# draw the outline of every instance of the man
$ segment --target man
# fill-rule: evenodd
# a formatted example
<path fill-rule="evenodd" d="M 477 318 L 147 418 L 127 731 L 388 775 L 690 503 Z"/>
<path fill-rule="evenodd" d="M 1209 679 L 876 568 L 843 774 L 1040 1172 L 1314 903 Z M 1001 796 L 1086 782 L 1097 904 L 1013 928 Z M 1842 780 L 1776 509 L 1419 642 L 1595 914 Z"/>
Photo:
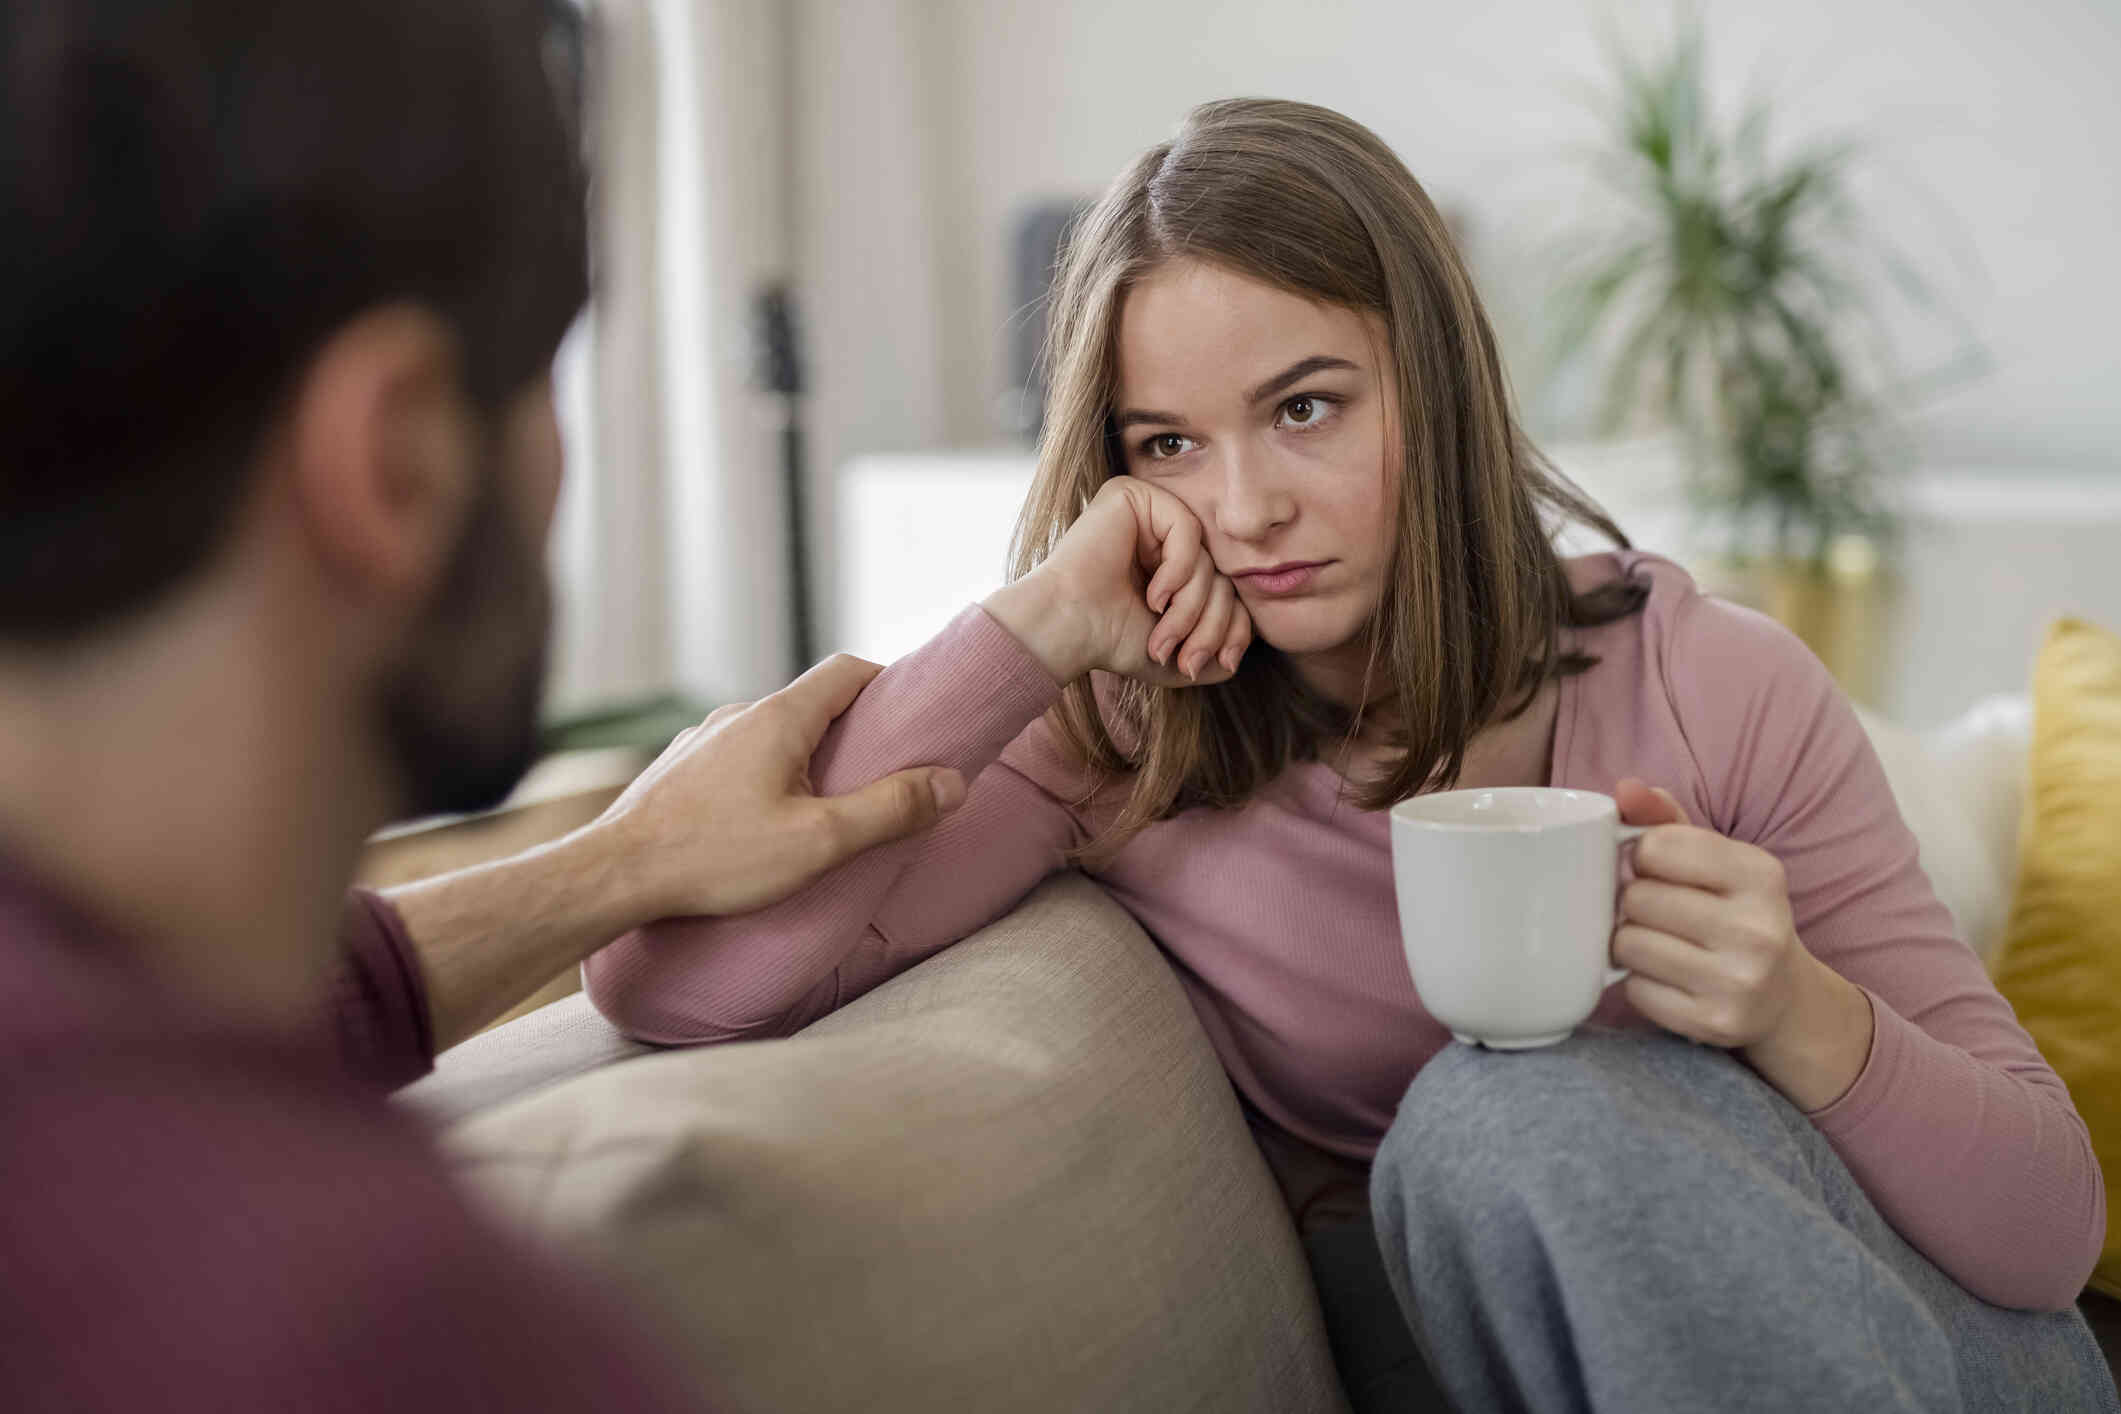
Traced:
<path fill-rule="evenodd" d="M 598 1294 L 485 1225 L 447 1184 L 424 1135 L 379 1097 L 550 975 L 638 921 L 760 906 L 859 848 L 922 828 L 963 798 L 954 772 L 912 771 L 840 801 L 810 798 L 804 770 L 822 732 L 874 670 L 846 659 L 822 667 L 782 694 L 694 729 L 597 824 L 536 854 L 383 899 L 343 891 L 364 837 L 390 817 L 492 804 L 528 763 L 548 611 L 540 555 L 560 473 L 548 365 L 585 292 L 582 184 L 524 0 L 367 0 L 352 6 L 272 0 L 44 0 L 5 8 L 0 29 L 0 759 L 0 1408 L 413 1409 L 676 1408 L 686 1393 Z"/>

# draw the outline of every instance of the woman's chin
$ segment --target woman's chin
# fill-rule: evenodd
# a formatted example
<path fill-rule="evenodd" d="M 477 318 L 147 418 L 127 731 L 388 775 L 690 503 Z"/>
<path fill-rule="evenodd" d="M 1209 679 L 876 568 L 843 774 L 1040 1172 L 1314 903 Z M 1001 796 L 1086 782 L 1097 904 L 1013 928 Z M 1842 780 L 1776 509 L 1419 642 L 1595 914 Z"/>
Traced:
<path fill-rule="evenodd" d="M 1333 653 L 1345 648 L 1359 637 L 1360 623 L 1350 623 L 1345 612 L 1319 612 L 1329 606 L 1287 603 L 1265 605 L 1253 612 L 1253 627 L 1257 639 L 1291 658 Z"/>

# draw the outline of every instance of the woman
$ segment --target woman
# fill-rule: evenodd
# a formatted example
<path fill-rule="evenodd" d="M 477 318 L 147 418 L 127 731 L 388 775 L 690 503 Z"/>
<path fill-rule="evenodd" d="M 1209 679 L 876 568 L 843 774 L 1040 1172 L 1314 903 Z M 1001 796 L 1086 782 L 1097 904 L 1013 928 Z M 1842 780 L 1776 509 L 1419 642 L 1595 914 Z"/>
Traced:
<path fill-rule="evenodd" d="M 1769 621 L 1703 597 L 1671 563 L 1633 551 L 1604 515 L 1545 466 L 1515 426 L 1488 322 L 1433 205 L 1376 136 L 1336 113 L 1286 102 L 1206 105 L 1125 171 L 1071 239 L 1051 316 L 1052 398 L 1012 582 L 873 682 L 813 762 L 822 791 L 921 762 L 957 767 L 973 785 L 964 806 L 927 840 L 857 859 L 788 903 L 745 919 L 668 921 L 621 940 L 587 966 L 590 995 L 618 1024 L 647 1040 L 694 1041 L 789 1032 L 1003 913 L 1050 871 L 1082 863 L 1167 949 L 1270 1149 L 1367 1164 L 1384 1265 L 1439 1377 L 1466 1409 L 2116 1408 L 2105 1368 L 2072 1305 L 2104 1232 L 2100 1175 L 2068 1096 L 1951 928 L 1855 717 L 1815 660 Z M 1570 1042 L 1517 1057 L 1453 1046 L 1413 993 L 1398 938 L 1385 805 L 1428 788 L 1529 784 L 1611 791 L 1645 836 L 1612 951 L 1634 973 Z M 1564 561 L 1547 516 L 1597 527 L 1619 551 Z"/>

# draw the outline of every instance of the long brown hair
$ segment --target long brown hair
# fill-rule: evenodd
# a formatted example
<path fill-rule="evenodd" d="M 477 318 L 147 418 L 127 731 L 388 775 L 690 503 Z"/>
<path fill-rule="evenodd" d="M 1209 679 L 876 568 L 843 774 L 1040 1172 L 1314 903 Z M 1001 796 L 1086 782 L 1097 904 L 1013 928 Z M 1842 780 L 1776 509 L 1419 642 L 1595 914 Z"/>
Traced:
<path fill-rule="evenodd" d="M 1175 137 L 1136 158 L 1071 232 L 1056 280 L 1045 356 L 1050 382 L 1036 475 L 1012 544 L 1012 575 L 1025 575 L 1048 555 L 1106 479 L 1126 469 L 1112 421 L 1119 307 L 1131 285 L 1170 259 L 1200 260 L 1305 296 L 1383 317 L 1403 443 L 1389 588 L 1374 618 L 1363 700 L 1389 698 L 1396 766 L 1357 786 L 1358 803 L 1372 810 L 1458 778 L 1469 742 L 1487 724 L 1522 713 L 1549 678 L 1585 671 L 1596 660 L 1564 650 L 1561 629 L 1610 622 L 1639 609 L 1645 588 L 1625 580 L 1573 593 L 1542 513 L 1592 526 L 1623 548 L 1629 541 L 1598 506 L 1547 464 L 1517 426 L 1491 328 L 1444 222 L 1422 188 L 1387 146 L 1365 127 L 1329 109 L 1285 101 L 1237 98 L 1194 108 Z M 1132 774 L 1131 792 L 1111 825 L 1083 854 L 1103 860 L 1147 824 L 1197 806 L 1237 807 L 1293 763 L 1318 759 L 1324 745 L 1352 740 L 1361 716 L 1308 689 L 1282 654 L 1256 643 L 1231 682 L 1205 688 L 1159 689 L 1134 681 L 1071 684 L 1055 712 L 1062 739 L 1105 778 Z"/>

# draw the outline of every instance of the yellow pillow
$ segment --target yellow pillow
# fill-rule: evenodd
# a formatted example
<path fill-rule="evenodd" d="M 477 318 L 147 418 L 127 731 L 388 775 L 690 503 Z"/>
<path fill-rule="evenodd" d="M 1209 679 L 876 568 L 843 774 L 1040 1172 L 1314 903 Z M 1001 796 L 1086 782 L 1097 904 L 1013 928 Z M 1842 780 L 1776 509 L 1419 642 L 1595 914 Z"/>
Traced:
<path fill-rule="evenodd" d="M 2065 618 L 2052 626 L 2037 660 L 2033 682 L 2034 716 L 2025 813 L 2020 832 L 2019 871 L 2004 953 L 1997 967 L 1997 984 L 2070 1090 L 2109 1182 L 2108 1232 L 2091 1284 L 2110 1295 L 2121 1296 L 2121 1148 L 2121 637 L 2079 620 Z"/>

